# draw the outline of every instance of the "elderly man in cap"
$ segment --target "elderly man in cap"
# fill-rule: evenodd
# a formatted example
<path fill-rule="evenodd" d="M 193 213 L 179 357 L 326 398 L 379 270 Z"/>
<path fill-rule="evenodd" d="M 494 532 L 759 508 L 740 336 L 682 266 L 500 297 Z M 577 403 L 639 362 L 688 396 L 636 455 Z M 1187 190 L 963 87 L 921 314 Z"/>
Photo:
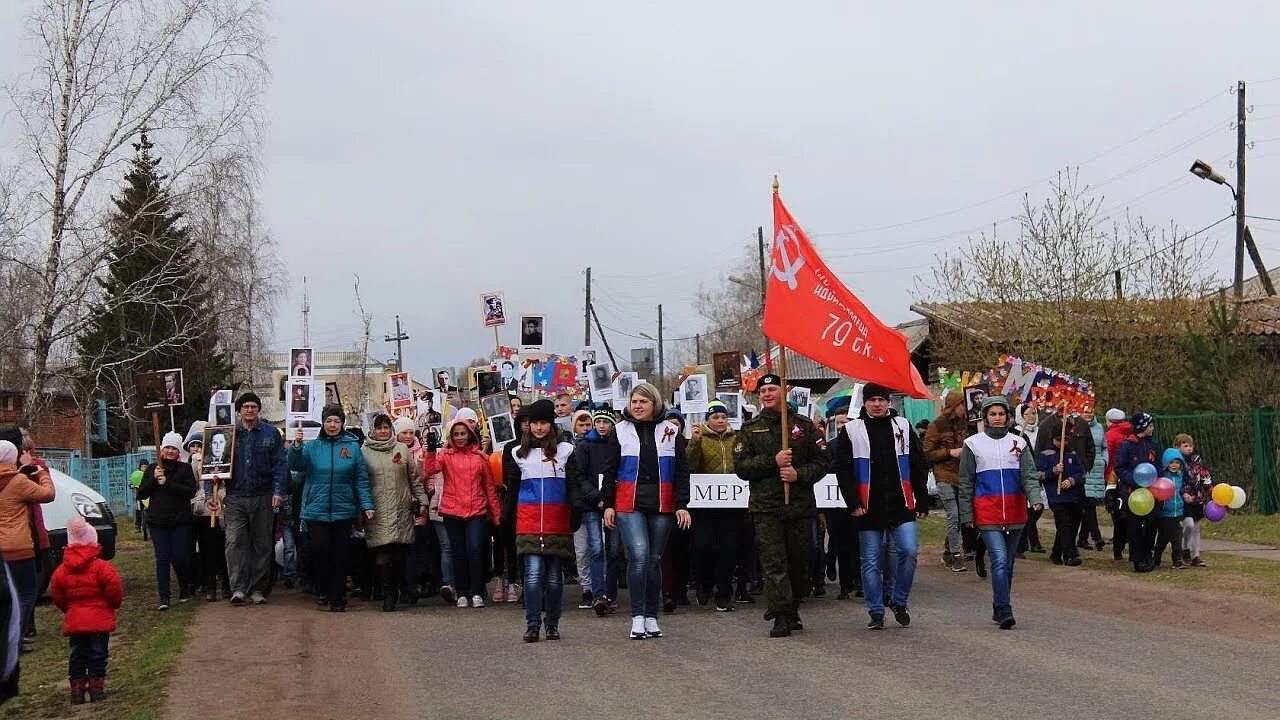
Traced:
<path fill-rule="evenodd" d="M 850 421 L 841 431 L 841 445 L 848 456 L 836 462 L 837 478 L 842 494 L 858 525 L 863 589 L 870 616 L 867 629 L 884 629 L 883 564 L 882 552 L 887 541 L 890 549 L 893 583 L 889 606 L 900 626 L 909 626 L 908 601 L 917 561 L 918 539 L 915 520 L 928 514 L 927 469 L 920 440 L 909 422 L 890 409 L 890 389 L 869 383 L 863 389 L 863 406 L 858 418 Z"/>
<path fill-rule="evenodd" d="M 222 509 L 226 538 L 225 552 L 231 589 L 231 604 L 264 604 L 273 558 L 273 509 L 283 505 L 287 473 L 282 435 L 273 427 L 260 421 L 261 399 L 250 390 L 239 396 L 234 404 L 241 420 L 236 430 L 231 475 L 226 482 L 226 496 Z"/>
<path fill-rule="evenodd" d="M 749 512 L 756 530 L 761 556 L 768 606 L 764 619 L 774 621 L 770 637 L 784 637 L 803 628 L 798 611 L 799 602 L 809 589 L 808 573 L 812 523 L 817 511 L 813 487 L 829 470 L 829 457 L 824 447 L 822 434 L 809 419 L 798 413 L 788 414 L 789 449 L 782 449 L 782 381 L 777 375 L 767 374 L 760 378 L 757 388 L 762 408 L 759 414 L 743 425 L 733 451 L 735 473 L 750 484 Z M 790 486 L 789 500 L 785 497 L 784 488 Z"/>

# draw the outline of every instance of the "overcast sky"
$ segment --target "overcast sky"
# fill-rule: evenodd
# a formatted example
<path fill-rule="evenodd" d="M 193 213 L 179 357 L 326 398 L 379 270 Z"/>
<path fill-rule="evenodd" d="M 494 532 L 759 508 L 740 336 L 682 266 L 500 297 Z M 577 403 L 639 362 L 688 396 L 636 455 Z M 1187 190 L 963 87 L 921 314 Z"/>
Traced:
<path fill-rule="evenodd" d="M 1186 173 L 1193 158 L 1202 157 L 1233 178 L 1235 97 L 1225 92 L 1238 78 L 1251 82 L 1249 214 L 1280 217 L 1280 44 L 1280 4 L 1163 2 L 894 4 L 833 2 L 614 3 L 612 2 L 277 2 L 274 8 L 264 209 L 289 271 L 290 292 L 277 313 L 277 347 L 300 342 L 300 277 L 309 277 L 312 345 L 321 350 L 350 349 L 360 333 L 352 302 L 352 272 L 359 274 L 381 354 L 398 312 L 411 339 L 405 344 L 406 365 L 420 375 L 433 365 L 461 363 L 493 346 L 481 322 L 480 291 L 505 290 L 509 314 L 545 312 L 552 348 L 572 354 L 582 342 L 582 269 L 593 266 L 601 321 L 625 332 L 656 334 L 656 304 L 665 304 L 668 337 L 690 334 L 702 326 L 690 304 L 700 283 L 716 284 L 762 224 L 770 234 L 769 182 L 777 172 L 791 213 L 812 233 L 833 269 L 888 323 L 908 320 L 915 274 L 927 274 L 933 253 L 960 245 L 966 233 L 1016 214 L 1023 190 L 1042 196 L 1056 170 L 1083 162 L 1082 179 L 1106 194 L 1106 208 L 1126 203 L 1152 220 L 1198 229 L 1230 212 L 1230 193 Z M 1280 222 L 1250 221 L 1269 265 L 1280 264 Z M 1211 269 L 1229 278 L 1233 227 L 1226 222 L 1204 237 L 1218 242 Z M 0 38 L 19 37 L 17 0 L 0 9 Z M 11 78 L 29 62 L 11 50 L 0 50 L 0 77 Z M 644 344 L 610 332 L 615 353 Z M 503 331 L 503 343 L 516 344 L 514 321 Z"/>

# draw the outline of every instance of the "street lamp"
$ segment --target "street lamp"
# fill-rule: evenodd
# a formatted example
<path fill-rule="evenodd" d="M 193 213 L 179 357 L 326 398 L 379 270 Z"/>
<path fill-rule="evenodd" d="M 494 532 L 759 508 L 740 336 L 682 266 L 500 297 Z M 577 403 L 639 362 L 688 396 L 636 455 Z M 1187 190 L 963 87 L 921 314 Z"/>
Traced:
<path fill-rule="evenodd" d="M 1202 179 L 1209 180 L 1217 184 L 1225 185 L 1231 190 L 1234 199 L 1236 196 L 1236 191 L 1226 179 L 1225 177 L 1218 173 L 1207 163 L 1201 160 L 1196 159 L 1190 169 L 1190 173 Z"/>
<path fill-rule="evenodd" d="M 1234 260 L 1234 271 L 1233 294 L 1238 299 L 1243 296 L 1243 277 L 1245 236 L 1246 232 L 1243 197 L 1240 192 L 1227 181 L 1225 177 L 1215 171 L 1209 164 L 1197 159 L 1193 163 L 1189 171 L 1196 176 L 1227 187 L 1231 191 L 1235 205 L 1234 209 L 1236 230 L 1236 240 Z M 1238 180 L 1243 190 L 1243 155 L 1241 155 Z"/>

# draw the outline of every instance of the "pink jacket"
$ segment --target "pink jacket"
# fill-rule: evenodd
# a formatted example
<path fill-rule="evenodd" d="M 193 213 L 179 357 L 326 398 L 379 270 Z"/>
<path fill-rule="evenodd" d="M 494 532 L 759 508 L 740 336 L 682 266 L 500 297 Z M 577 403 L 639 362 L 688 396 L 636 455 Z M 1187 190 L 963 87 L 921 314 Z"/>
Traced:
<path fill-rule="evenodd" d="M 488 515 L 494 524 L 498 524 L 501 512 L 489 460 L 475 445 L 465 450 L 458 450 L 452 447 L 436 452 L 423 452 L 423 473 L 427 480 L 428 493 L 440 492 L 439 513 L 444 516 L 466 519 Z M 437 488 L 435 475 L 442 472 L 443 488 Z"/>

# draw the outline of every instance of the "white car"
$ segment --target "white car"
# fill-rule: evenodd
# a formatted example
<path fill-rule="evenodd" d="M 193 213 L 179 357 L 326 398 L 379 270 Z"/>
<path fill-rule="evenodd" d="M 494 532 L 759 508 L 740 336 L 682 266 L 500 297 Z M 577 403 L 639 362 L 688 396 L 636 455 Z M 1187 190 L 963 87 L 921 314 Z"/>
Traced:
<path fill-rule="evenodd" d="M 42 504 L 43 520 L 48 533 L 51 547 L 50 558 L 40 570 L 39 587 L 43 595 L 53 571 L 61 562 L 63 551 L 67 544 L 67 524 L 72 517 L 80 516 L 95 527 L 102 550 L 101 557 L 108 560 L 115 556 L 117 530 L 114 516 L 105 498 L 95 490 L 59 470 L 48 468 L 56 490 L 55 500 Z"/>

